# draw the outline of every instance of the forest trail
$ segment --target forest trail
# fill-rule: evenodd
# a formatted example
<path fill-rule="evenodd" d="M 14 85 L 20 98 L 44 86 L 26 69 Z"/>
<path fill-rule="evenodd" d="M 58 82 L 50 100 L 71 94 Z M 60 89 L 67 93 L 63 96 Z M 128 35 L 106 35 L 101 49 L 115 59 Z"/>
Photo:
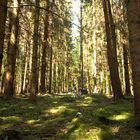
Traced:
<path fill-rule="evenodd" d="M 140 136 L 138 136 L 138 131 L 134 130 L 133 125 L 133 107 L 132 98 L 127 98 L 124 100 L 120 100 L 119 103 L 114 103 L 111 99 L 104 96 L 100 94 L 96 94 L 91 96 L 83 96 L 75 98 L 69 95 L 64 95 L 60 96 L 56 95 L 51 96 L 47 95 L 48 96 L 38 96 L 36 102 L 32 102 L 28 99 L 22 98 L 18 98 L 6 101 L 0 99 L 0 128 L 1 138 L 3 133 L 10 130 L 11 133 L 20 139 L 27 140 L 125 140 L 139 140 Z"/>

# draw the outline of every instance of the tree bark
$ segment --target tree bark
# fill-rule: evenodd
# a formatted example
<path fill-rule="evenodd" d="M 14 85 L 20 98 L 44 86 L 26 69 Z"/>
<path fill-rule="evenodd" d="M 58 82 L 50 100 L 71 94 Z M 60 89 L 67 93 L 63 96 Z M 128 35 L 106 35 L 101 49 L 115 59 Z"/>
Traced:
<path fill-rule="evenodd" d="M 34 28 L 33 43 L 33 47 L 32 62 L 32 72 L 31 76 L 32 74 L 31 81 L 31 89 L 30 98 L 31 100 L 35 100 L 36 99 L 36 95 L 38 90 L 37 79 L 38 81 L 38 74 L 37 72 L 38 68 L 37 70 L 38 65 L 37 67 L 38 61 L 37 62 L 38 47 L 38 33 L 39 23 L 39 19 L 40 9 L 38 8 L 39 6 L 40 0 L 36 0 L 35 2 L 36 8 L 35 6 L 34 19 Z"/>
<path fill-rule="evenodd" d="M 49 24 L 49 12 L 46 12 L 46 15 L 44 25 L 45 23 L 44 28 L 44 40 L 42 48 L 42 58 L 41 73 L 41 84 L 40 89 L 42 93 L 46 92 L 46 81 L 45 83 L 46 77 L 46 54 L 47 52 L 46 51 L 48 47 L 48 43 L 49 31 L 48 32 Z M 46 0 L 46 9 L 49 9 L 50 5 L 49 7 L 49 0 Z"/>
<path fill-rule="evenodd" d="M 130 85 L 129 71 L 128 62 L 128 49 L 126 44 L 123 44 L 123 54 L 124 64 L 124 68 L 125 82 L 125 95 L 127 96 L 131 96 Z"/>
<path fill-rule="evenodd" d="M 4 42 L 5 32 L 5 25 L 7 14 L 7 0 L 0 0 L 0 77 L 1 75 L 1 69 L 2 65 L 3 53 Z"/>
<path fill-rule="evenodd" d="M 140 1 L 138 0 L 128 0 L 126 1 L 127 7 L 127 16 L 128 20 L 129 38 L 130 51 L 132 66 L 132 72 L 133 82 L 134 100 L 134 104 L 135 116 L 137 125 L 139 125 L 140 127 Z"/>
<path fill-rule="evenodd" d="M 81 0 L 80 7 L 80 68 L 81 80 L 80 78 L 81 82 L 80 88 L 83 89 L 84 87 L 84 68 L 83 55 L 83 18 L 82 20 L 83 16 L 83 7 L 82 3 L 83 3 Z"/>
<path fill-rule="evenodd" d="M 9 98 L 13 97 L 14 93 L 14 88 L 15 72 L 16 56 L 17 49 L 18 37 L 19 17 L 19 13 L 20 7 L 19 9 L 20 0 L 13 0 L 13 3 L 14 7 L 18 7 L 19 8 L 14 8 L 10 11 L 9 15 L 10 13 L 10 20 L 9 22 L 11 30 L 10 33 L 10 37 L 8 43 L 7 58 L 7 62 L 5 75 L 4 88 L 4 94 L 6 98 Z"/>
<path fill-rule="evenodd" d="M 53 56 L 53 49 L 52 49 L 52 46 L 50 48 L 49 94 L 51 94 L 52 93 L 52 56 Z M 52 45 L 52 44 L 51 44 Z"/>
<path fill-rule="evenodd" d="M 54 91 L 53 89 L 54 93 L 56 93 L 56 57 L 54 61 L 53 72 L 53 85 L 54 89 L 53 87 Z"/>
<path fill-rule="evenodd" d="M 52 49 L 53 45 L 53 16 L 51 12 L 50 19 L 50 29 L 51 27 L 50 37 L 51 41 L 50 46 L 50 62 L 49 66 L 50 64 L 49 78 L 49 94 L 53 93 L 52 92 L 52 64 L 53 60 L 52 62 L 53 56 L 53 47 Z M 55 0 L 52 0 L 50 7 L 50 8 L 52 12 L 55 4 Z"/>
<path fill-rule="evenodd" d="M 115 27 L 114 25 L 110 7 L 110 3 L 109 0 L 105 1 L 107 0 L 102 0 L 103 4 L 103 6 L 105 21 L 106 36 L 107 42 L 107 52 L 108 62 L 110 73 L 111 82 L 114 98 L 114 100 L 117 100 L 123 98 L 122 90 L 121 86 L 120 77 L 119 79 L 118 64 L 117 58 L 116 45 L 115 31 Z"/>

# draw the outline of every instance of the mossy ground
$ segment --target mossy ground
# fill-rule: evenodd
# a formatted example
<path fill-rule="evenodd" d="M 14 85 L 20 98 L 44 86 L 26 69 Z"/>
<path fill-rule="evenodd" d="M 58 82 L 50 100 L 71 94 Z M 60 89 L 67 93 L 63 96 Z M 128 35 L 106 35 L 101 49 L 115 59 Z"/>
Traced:
<path fill-rule="evenodd" d="M 133 105 L 132 98 L 127 98 L 114 103 L 112 100 L 100 94 L 96 94 L 91 96 L 83 96 L 75 98 L 70 95 L 62 95 L 60 96 L 56 95 L 48 96 L 50 95 L 42 96 L 38 96 L 36 102 L 32 102 L 28 99 L 24 98 L 18 98 L 6 101 L 7 100 L 0 99 L 0 134 L 7 129 L 13 129 L 19 131 L 21 140 L 140 140 L 139 132 L 134 130 L 133 125 L 134 127 Z M 83 113 L 80 117 L 76 117 L 77 112 Z M 106 120 L 101 120 L 98 118 L 103 117 L 107 119 L 107 123 Z"/>

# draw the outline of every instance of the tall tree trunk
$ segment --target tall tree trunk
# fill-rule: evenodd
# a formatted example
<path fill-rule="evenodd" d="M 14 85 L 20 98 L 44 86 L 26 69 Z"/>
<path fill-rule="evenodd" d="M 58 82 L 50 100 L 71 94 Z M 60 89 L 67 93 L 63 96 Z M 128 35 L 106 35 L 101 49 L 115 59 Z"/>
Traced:
<path fill-rule="evenodd" d="M 34 28 L 33 43 L 33 47 L 32 62 L 32 72 L 31 85 L 30 98 L 31 100 L 35 100 L 36 98 L 36 96 L 38 88 L 37 82 L 38 80 L 38 76 L 37 78 L 38 73 L 37 72 L 38 68 L 37 64 L 38 64 L 37 58 L 38 50 L 38 33 L 39 23 L 39 19 L 40 9 L 38 8 L 40 3 L 40 0 L 36 0 L 35 2 L 36 8 L 35 6 L 34 19 Z"/>
<path fill-rule="evenodd" d="M 24 58 L 22 63 L 24 63 L 20 66 L 22 66 L 22 70 L 21 83 L 21 92 L 19 93 L 24 94 L 23 90 L 24 92 L 23 87 L 24 83 L 25 83 L 24 79 L 24 75 L 26 75 L 27 69 L 27 44 L 24 49 Z"/>
<path fill-rule="evenodd" d="M 123 44 L 123 56 L 124 68 L 124 72 L 125 88 L 125 94 L 126 96 L 130 96 L 132 95 L 131 92 L 130 78 L 129 69 L 129 63 L 130 57 L 128 56 L 130 56 L 129 52 L 130 52 L 128 44 L 127 45 L 128 37 L 127 28 L 127 24 L 126 25 L 121 27 L 122 36 Z M 126 9 L 127 11 L 126 7 L 125 0 L 122 4 L 123 8 L 123 23 L 127 23 L 127 16 L 126 13 L 127 15 Z"/>
<path fill-rule="evenodd" d="M 50 19 L 50 24 L 49 22 L 51 30 L 50 35 L 51 42 L 50 47 L 50 65 L 49 78 L 49 94 L 51 94 L 52 90 L 52 64 L 53 60 L 52 62 L 53 56 L 53 47 L 52 49 L 53 45 L 53 16 L 51 12 Z M 55 4 L 55 0 L 52 0 L 50 7 L 50 8 L 52 12 Z"/>
<path fill-rule="evenodd" d="M 128 49 L 126 44 L 123 44 L 123 54 L 124 64 L 124 68 L 125 82 L 125 94 L 126 96 L 130 96 L 131 95 L 130 86 L 130 82 L 129 73 L 128 60 Z"/>
<path fill-rule="evenodd" d="M 6 98 L 8 98 L 13 97 L 14 93 L 14 86 L 15 72 L 16 56 L 17 49 L 18 35 L 19 19 L 19 13 L 20 7 L 19 9 L 20 0 L 13 0 L 13 6 L 15 7 L 19 7 L 17 8 L 13 8 L 10 12 L 10 19 L 9 23 L 11 27 L 10 36 L 8 44 L 7 56 L 7 60 L 6 71 L 4 85 L 4 93 Z"/>
<path fill-rule="evenodd" d="M 97 75 L 97 65 L 96 67 L 97 63 L 97 53 L 96 38 L 96 27 L 95 29 L 96 23 L 96 19 L 95 15 L 96 13 L 95 8 L 96 10 L 95 5 L 95 0 L 93 0 L 93 7 L 94 5 L 93 10 L 93 16 L 94 14 L 93 18 L 93 22 L 92 20 L 93 24 L 93 29 L 94 27 L 93 32 L 93 36 L 92 34 L 93 38 L 92 36 L 93 44 L 93 69 L 92 67 L 93 71 L 93 78 L 94 84 L 93 93 L 97 93 L 97 77 L 96 79 Z"/>
<path fill-rule="evenodd" d="M 81 85 L 80 86 L 82 90 L 84 87 L 84 69 L 83 56 L 83 27 L 82 26 L 83 22 L 82 24 L 83 20 L 82 17 L 83 19 L 83 7 L 82 2 L 81 0 L 80 9 L 80 67 L 81 81 Z"/>
<path fill-rule="evenodd" d="M 134 106 L 136 122 L 139 126 L 140 128 L 140 1 L 138 0 L 128 0 L 126 1 L 127 7 L 127 16 L 128 20 L 129 38 L 130 50 L 132 65 L 132 72 L 133 82 L 134 100 Z"/>
<path fill-rule="evenodd" d="M 5 32 L 5 25 L 6 19 L 7 15 L 6 17 L 7 13 L 7 0 L 0 0 L 0 77 L 1 75 L 1 69 L 2 65 L 3 51 L 4 42 Z"/>
<path fill-rule="evenodd" d="M 116 46 L 115 29 L 115 27 L 113 21 L 110 7 L 110 3 L 109 0 L 105 1 L 107 0 L 102 0 L 103 4 L 104 15 L 105 19 L 106 38 L 107 40 L 107 54 L 109 67 L 111 80 L 112 87 L 114 95 L 114 100 L 117 100 L 123 98 L 123 96 L 121 86 L 120 77 L 119 79 L 118 64 L 117 57 Z"/>
<path fill-rule="evenodd" d="M 58 78 L 57 87 L 57 92 L 60 93 L 60 80 L 61 82 L 60 75 L 61 71 L 60 66 L 61 65 L 59 61 L 58 60 L 57 67 L 57 80 Z"/>
<path fill-rule="evenodd" d="M 43 94 L 46 90 L 46 81 L 45 83 L 46 77 L 46 50 L 48 47 L 48 40 L 49 34 L 48 36 L 49 32 L 48 34 L 49 22 L 49 12 L 46 12 L 45 22 L 44 25 L 45 23 L 44 28 L 44 42 L 42 43 L 44 43 L 42 47 L 42 58 L 41 73 L 41 84 L 40 89 Z M 46 0 L 46 9 L 49 9 L 49 0 Z"/>
<path fill-rule="evenodd" d="M 52 60 L 53 52 L 52 45 L 51 43 L 50 52 L 50 65 L 49 78 L 49 94 L 53 93 L 52 92 Z"/>
<path fill-rule="evenodd" d="M 53 72 L 53 90 L 55 94 L 56 92 L 56 57 L 54 61 Z"/>
<path fill-rule="evenodd" d="M 97 63 L 96 60 L 97 62 L 96 58 L 97 60 L 96 55 L 97 55 L 96 52 L 97 54 L 96 49 L 96 32 L 94 28 L 93 35 L 93 73 L 94 87 L 93 92 L 96 93 L 97 93 L 97 80 L 96 75 L 97 77 L 97 72 L 96 63 Z M 95 20 L 95 19 L 94 18 L 94 20 Z"/>
<path fill-rule="evenodd" d="M 28 84 L 30 83 L 27 83 L 28 79 L 27 77 L 29 76 L 27 76 L 29 71 L 28 72 L 29 62 L 30 64 L 29 59 L 29 54 L 30 48 L 29 50 L 30 46 L 30 42 L 28 41 L 27 40 L 25 48 L 24 53 L 25 56 L 23 57 L 25 57 L 23 67 L 22 79 L 21 90 L 21 94 L 25 94 L 27 92 L 27 88 L 26 84 Z M 27 37 L 29 37 L 28 35 Z"/>
<path fill-rule="evenodd" d="M 69 53 L 67 52 L 67 62 L 66 62 L 66 91 L 69 92 L 69 87 L 70 87 L 70 70 L 69 69 L 70 66 L 69 65 L 70 58 L 69 58 Z M 67 50 L 68 51 L 68 50 Z"/>

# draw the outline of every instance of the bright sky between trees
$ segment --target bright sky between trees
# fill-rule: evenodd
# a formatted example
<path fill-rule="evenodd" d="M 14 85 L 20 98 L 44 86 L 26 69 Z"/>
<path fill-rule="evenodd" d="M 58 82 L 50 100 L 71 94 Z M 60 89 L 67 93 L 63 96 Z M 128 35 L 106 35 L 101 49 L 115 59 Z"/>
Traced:
<path fill-rule="evenodd" d="M 80 0 L 72 0 L 72 4 L 73 6 L 72 10 L 73 14 L 73 23 L 75 23 L 75 24 L 79 25 L 79 20 L 78 19 L 80 11 Z M 73 26 L 73 36 L 75 37 L 77 33 L 78 27 L 74 25 Z"/>

